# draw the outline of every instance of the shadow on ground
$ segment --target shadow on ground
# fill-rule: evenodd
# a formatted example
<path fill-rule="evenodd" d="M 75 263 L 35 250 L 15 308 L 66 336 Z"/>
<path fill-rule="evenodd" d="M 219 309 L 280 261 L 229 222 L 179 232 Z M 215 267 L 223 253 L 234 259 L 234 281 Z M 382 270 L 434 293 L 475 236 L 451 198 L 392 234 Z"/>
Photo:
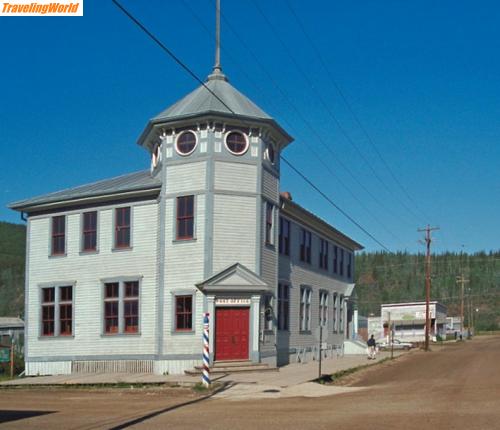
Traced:
<path fill-rule="evenodd" d="M 0 410 L 0 424 L 12 421 L 35 417 L 43 415 L 50 414 L 57 412 L 58 411 L 45 411 L 23 410 Z"/>

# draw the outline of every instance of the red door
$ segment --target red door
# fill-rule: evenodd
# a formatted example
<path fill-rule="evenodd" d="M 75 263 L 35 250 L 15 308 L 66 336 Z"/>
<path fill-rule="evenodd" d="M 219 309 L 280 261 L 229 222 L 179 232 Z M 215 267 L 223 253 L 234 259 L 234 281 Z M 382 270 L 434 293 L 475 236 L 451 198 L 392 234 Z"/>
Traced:
<path fill-rule="evenodd" d="M 249 308 L 237 308 L 216 308 L 215 333 L 215 360 L 245 360 L 249 358 L 248 348 L 249 344 Z"/>

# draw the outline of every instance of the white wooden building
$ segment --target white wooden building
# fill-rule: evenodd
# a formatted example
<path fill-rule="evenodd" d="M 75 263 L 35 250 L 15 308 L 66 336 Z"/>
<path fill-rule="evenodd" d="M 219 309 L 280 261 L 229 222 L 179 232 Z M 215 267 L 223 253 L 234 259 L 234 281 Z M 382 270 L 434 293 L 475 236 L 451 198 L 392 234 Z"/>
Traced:
<path fill-rule="evenodd" d="M 10 207 L 27 215 L 26 310 L 25 351 L 27 375 L 60 374 L 83 371 L 132 371 L 176 374 L 201 363 L 203 313 L 210 313 L 210 348 L 212 360 L 244 360 L 280 365 L 293 360 L 299 352 L 311 351 L 315 343 L 313 332 L 320 324 L 324 326 L 325 340 L 329 345 L 341 345 L 347 334 L 351 312 L 348 301 L 354 286 L 354 252 L 363 247 L 293 201 L 289 193 L 280 194 L 280 154 L 293 140 L 279 124 L 231 85 L 218 64 L 203 85 L 149 121 L 138 140 L 139 147 L 152 155 L 149 169 L 13 203 Z"/>

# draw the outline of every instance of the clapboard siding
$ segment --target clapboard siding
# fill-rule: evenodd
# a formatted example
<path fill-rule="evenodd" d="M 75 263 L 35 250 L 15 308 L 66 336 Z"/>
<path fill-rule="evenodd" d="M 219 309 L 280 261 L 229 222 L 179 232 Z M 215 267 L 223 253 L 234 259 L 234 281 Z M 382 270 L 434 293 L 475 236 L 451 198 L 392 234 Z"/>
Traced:
<path fill-rule="evenodd" d="M 244 265 L 252 271 L 256 272 L 256 230 L 257 226 L 256 213 L 256 197 L 249 197 L 215 194 L 214 199 L 213 263 L 213 269 L 215 273 L 237 262 Z"/>
<path fill-rule="evenodd" d="M 279 181 L 277 177 L 266 170 L 264 168 L 262 171 L 262 194 L 267 198 L 277 203 L 279 199 Z"/>
<path fill-rule="evenodd" d="M 204 279 L 204 256 L 205 222 L 206 218 L 205 209 L 206 195 L 197 195 L 196 199 L 195 214 L 195 240 L 175 241 L 175 199 L 167 199 L 166 206 L 165 278 L 164 299 L 164 345 L 163 354 L 182 354 L 199 353 L 200 339 L 202 327 L 203 296 L 195 285 Z M 195 311 L 194 332 L 189 334 L 173 334 L 175 326 L 173 301 L 175 292 L 190 292 L 196 295 L 194 306 Z"/>
<path fill-rule="evenodd" d="M 80 213 L 72 212 L 66 215 L 67 256 L 61 257 L 49 257 L 50 216 L 30 218 L 29 270 L 28 277 L 29 298 L 28 350 L 31 357 L 88 355 L 90 351 L 94 354 L 129 354 L 139 350 L 141 354 L 154 353 L 155 338 L 156 298 L 157 206 L 156 202 L 146 204 L 137 204 L 132 207 L 132 249 L 124 251 L 113 251 L 113 208 L 106 208 L 98 211 L 98 253 L 80 255 Z M 140 299 L 140 335 L 102 336 L 102 285 L 101 278 L 136 276 L 141 280 Z M 39 285 L 45 283 L 55 283 L 75 281 L 73 295 L 74 317 L 73 338 L 39 338 L 41 313 Z"/>
<path fill-rule="evenodd" d="M 199 190 L 204 190 L 206 186 L 206 161 L 201 162 L 197 162 L 185 164 L 168 166 L 167 171 L 167 176 L 166 189 L 167 193 L 187 193 Z"/>
<path fill-rule="evenodd" d="M 279 282 L 287 281 L 290 286 L 290 331 L 284 336 L 278 336 L 278 349 L 311 347 L 317 343 L 314 336 L 314 332 L 319 324 L 319 294 L 322 289 L 329 293 L 328 312 L 328 327 L 323 331 L 324 341 L 330 344 L 341 344 L 343 340 L 343 334 L 334 333 L 333 324 L 333 293 L 343 294 L 347 287 L 347 280 L 341 280 L 333 277 L 331 265 L 332 255 L 330 251 L 329 271 L 319 268 L 319 244 L 320 238 L 313 233 L 312 237 L 311 264 L 307 264 L 300 261 L 300 227 L 296 222 L 291 223 L 290 257 L 279 255 Z M 300 287 L 304 285 L 312 288 L 311 313 L 311 333 L 300 333 Z"/>
<path fill-rule="evenodd" d="M 253 165 L 238 163 L 233 163 L 217 161 L 215 163 L 214 190 L 222 190 L 240 192 L 246 192 L 253 193 L 257 192 L 257 167 Z"/>

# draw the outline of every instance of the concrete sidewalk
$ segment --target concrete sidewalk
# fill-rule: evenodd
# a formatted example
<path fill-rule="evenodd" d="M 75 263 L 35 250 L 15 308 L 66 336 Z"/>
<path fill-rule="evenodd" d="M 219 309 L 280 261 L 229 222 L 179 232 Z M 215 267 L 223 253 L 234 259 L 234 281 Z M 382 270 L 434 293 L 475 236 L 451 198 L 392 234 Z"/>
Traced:
<path fill-rule="evenodd" d="M 281 367 L 275 372 L 261 372 L 237 373 L 214 376 L 213 382 L 221 382 L 227 384 L 227 388 L 213 397 L 228 398 L 234 400 L 241 400 L 249 398 L 269 398 L 295 396 L 301 396 L 314 397 L 355 390 L 351 388 L 331 386 L 324 386 L 310 382 L 318 377 L 318 361 L 312 361 L 303 364 L 294 363 Z M 172 386 L 192 386 L 201 381 L 199 376 L 177 375 L 164 375 L 117 373 L 104 373 L 100 374 L 79 374 L 29 377 L 1 382 L 0 386 L 32 386 L 49 385 L 53 386 L 84 385 L 145 384 L 164 384 Z M 362 365 L 373 364 L 390 355 L 390 352 L 380 352 L 376 361 L 367 360 L 366 355 L 353 355 L 323 359 L 322 364 L 322 374 L 326 375 Z M 398 352 L 394 356 L 402 354 Z"/>

